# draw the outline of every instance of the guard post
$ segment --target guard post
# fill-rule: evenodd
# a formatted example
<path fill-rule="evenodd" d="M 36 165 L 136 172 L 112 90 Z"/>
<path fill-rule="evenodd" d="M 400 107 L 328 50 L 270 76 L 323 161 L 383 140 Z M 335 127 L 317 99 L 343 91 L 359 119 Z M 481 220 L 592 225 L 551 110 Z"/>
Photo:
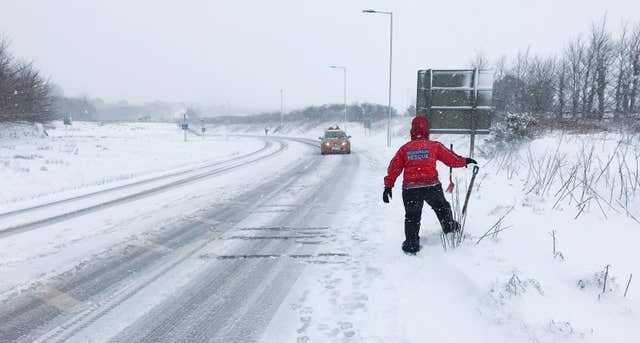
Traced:
<path fill-rule="evenodd" d="M 493 72 L 489 70 L 470 69 L 446 70 L 427 69 L 418 71 L 417 84 L 416 115 L 424 115 L 430 122 L 430 133 L 435 134 L 470 134 L 470 158 L 474 155 L 475 136 L 479 134 L 489 134 L 493 115 L 492 99 L 493 93 Z"/>
<path fill-rule="evenodd" d="M 187 139 L 187 130 L 189 129 L 188 120 L 187 122 L 187 117 L 186 112 L 183 116 L 183 121 L 181 125 L 181 127 L 184 132 L 184 140 L 186 143 Z"/>

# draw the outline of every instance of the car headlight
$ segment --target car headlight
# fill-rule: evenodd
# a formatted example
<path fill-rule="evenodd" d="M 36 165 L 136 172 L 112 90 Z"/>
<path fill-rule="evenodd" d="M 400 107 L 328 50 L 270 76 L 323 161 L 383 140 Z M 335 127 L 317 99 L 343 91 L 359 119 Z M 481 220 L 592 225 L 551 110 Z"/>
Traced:
<path fill-rule="evenodd" d="M 330 146 L 330 143 L 329 142 L 325 142 L 324 145 L 326 146 Z"/>
<path fill-rule="evenodd" d="M 345 146 L 347 145 L 347 142 L 341 142 L 343 143 L 340 145 Z"/>

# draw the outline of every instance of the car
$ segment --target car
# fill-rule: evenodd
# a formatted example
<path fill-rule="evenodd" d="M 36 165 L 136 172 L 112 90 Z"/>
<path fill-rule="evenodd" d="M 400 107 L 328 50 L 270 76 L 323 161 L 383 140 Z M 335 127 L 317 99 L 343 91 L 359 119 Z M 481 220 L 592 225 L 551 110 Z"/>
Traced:
<path fill-rule="evenodd" d="M 321 153 L 322 155 L 329 154 L 351 154 L 351 144 L 349 140 L 350 136 L 349 136 L 342 130 L 337 126 L 335 127 L 331 127 L 324 131 L 324 136 L 318 138 L 321 140 L 320 147 Z"/>

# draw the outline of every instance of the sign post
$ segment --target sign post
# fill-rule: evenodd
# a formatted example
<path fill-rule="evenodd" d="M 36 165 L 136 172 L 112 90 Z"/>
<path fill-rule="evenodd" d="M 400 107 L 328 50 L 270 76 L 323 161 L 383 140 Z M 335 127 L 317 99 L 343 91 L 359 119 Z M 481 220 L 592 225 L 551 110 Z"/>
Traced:
<path fill-rule="evenodd" d="M 186 113 L 183 116 L 183 122 L 181 126 L 184 132 L 184 140 L 186 143 L 187 139 L 187 131 L 189 126 L 188 125 Z"/>
<path fill-rule="evenodd" d="M 489 134 L 493 113 L 492 103 L 493 87 L 493 73 L 488 70 L 471 69 L 451 70 L 443 70 L 427 69 L 429 70 L 418 70 L 417 89 L 416 114 L 425 116 L 429 119 L 431 126 L 430 133 L 455 134 L 470 134 L 470 157 L 474 156 L 475 135 L 480 134 Z"/>

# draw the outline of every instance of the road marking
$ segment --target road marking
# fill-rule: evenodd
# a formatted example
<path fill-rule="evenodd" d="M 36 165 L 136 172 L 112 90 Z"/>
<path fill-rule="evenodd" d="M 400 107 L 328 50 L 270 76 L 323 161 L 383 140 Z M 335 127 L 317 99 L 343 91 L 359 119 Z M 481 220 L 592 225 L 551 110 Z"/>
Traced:
<path fill-rule="evenodd" d="M 83 304 L 83 302 L 74 298 L 74 297 L 53 287 L 49 286 L 42 286 L 42 287 L 36 296 L 42 300 L 49 305 L 54 307 L 63 312 L 70 312 L 78 306 Z"/>
<path fill-rule="evenodd" d="M 137 240 L 127 243 L 131 246 L 141 248 L 162 254 L 165 254 L 172 251 L 174 250 L 164 245 L 156 243 L 150 240 Z"/>
<path fill-rule="evenodd" d="M 238 230 L 245 231 L 258 231 L 262 230 L 271 231 L 313 231 L 326 230 L 330 227 L 294 227 L 279 226 L 275 227 L 253 227 L 241 228 Z"/>
<path fill-rule="evenodd" d="M 330 235 L 314 235 L 300 235 L 278 236 L 233 236 L 222 239 L 229 240 L 266 240 L 271 239 L 278 240 L 301 239 L 307 239 L 326 238 L 333 237 Z"/>
<path fill-rule="evenodd" d="M 210 228 L 213 229 L 218 225 L 220 224 L 220 221 L 214 219 L 202 218 L 196 218 L 195 221 L 199 223 L 207 224 L 211 226 Z"/>
<path fill-rule="evenodd" d="M 320 258 L 343 257 L 349 257 L 350 255 L 346 253 L 328 252 L 329 253 L 307 254 L 242 254 L 226 255 L 206 254 L 202 254 L 197 257 L 204 259 L 233 260 L 234 259 L 270 259 L 281 258 L 304 259 Z M 329 261 L 319 261 L 321 262 L 325 262 L 329 263 Z"/>

